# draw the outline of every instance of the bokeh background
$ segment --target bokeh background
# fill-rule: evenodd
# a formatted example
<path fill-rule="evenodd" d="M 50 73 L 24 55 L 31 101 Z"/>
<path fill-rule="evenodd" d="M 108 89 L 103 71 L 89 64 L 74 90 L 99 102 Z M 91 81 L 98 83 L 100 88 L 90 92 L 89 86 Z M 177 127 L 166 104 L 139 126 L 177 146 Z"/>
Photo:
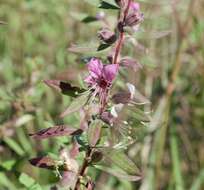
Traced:
<path fill-rule="evenodd" d="M 97 55 L 90 51 L 81 55 L 68 52 L 68 48 L 73 42 L 88 47 L 99 45 L 96 32 L 104 25 L 100 22 L 87 23 L 81 22 L 86 16 L 94 16 L 102 11 L 107 15 L 107 20 L 114 26 L 117 13 L 112 10 L 101 10 L 94 6 L 96 1 L 88 0 L 5 0 L 0 0 L 0 132 L 0 190 L 33 189 L 49 189 L 59 180 L 54 173 L 46 170 L 35 168 L 27 162 L 30 158 L 47 153 L 51 155 L 56 154 L 62 145 L 69 144 L 69 140 L 65 138 L 56 138 L 51 140 L 35 141 L 27 136 L 31 132 L 57 124 L 64 123 L 77 127 L 78 121 L 76 115 L 59 120 L 59 115 L 69 103 L 70 99 L 57 93 L 46 86 L 42 81 L 46 79 L 59 79 L 71 81 L 75 84 L 82 85 L 82 81 L 86 68 L 83 60 L 87 56 Z M 204 179 L 204 87 L 204 0 L 141 0 L 141 9 L 146 17 L 139 30 L 125 46 L 123 53 L 132 56 L 144 67 L 136 73 L 130 71 L 122 73 L 125 80 L 134 83 L 137 87 L 152 103 L 144 108 L 146 112 L 151 112 L 153 119 L 147 134 L 142 132 L 136 142 L 127 151 L 129 155 L 144 172 L 144 177 L 142 181 L 132 183 L 125 180 L 120 180 L 96 169 L 90 169 L 90 175 L 96 176 L 96 189 L 111 190 L 150 190 L 154 189 L 175 190 L 202 190 Z M 100 57 L 108 53 L 108 49 L 96 54 Z M 28 183 L 35 184 L 32 188 L 28 188 Z"/>

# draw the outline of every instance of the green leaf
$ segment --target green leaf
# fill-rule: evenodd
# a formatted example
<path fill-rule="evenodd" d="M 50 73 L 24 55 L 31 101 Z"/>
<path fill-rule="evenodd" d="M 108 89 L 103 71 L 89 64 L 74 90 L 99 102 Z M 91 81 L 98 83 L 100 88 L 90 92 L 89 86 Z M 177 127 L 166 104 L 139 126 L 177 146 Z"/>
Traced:
<path fill-rule="evenodd" d="M 72 101 L 70 105 L 60 116 L 60 117 L 64 118 L 62 117 L 66 117 L 65 116 L 77 111 L 84 106 L 85 106 L 89 99 L 89 93 L 84 93 L 83 95 L 79 96 L 73 100 Z"/>
<path fill-rule="evenodd" d="M 22 173 L 19 178 L 19 182 L 24 185 L 24 186 L 28 188 L 35 184 L 35 180 L 25 173 Z"/>
<path fill-rule="evenodd" d="M 88 142 L 90 146 L 94 147 L 96 145 L 100 138 L 102 123 L 103 125 L 102 121 L 98 120 L 93 120 L 88 129 Z"/>
<path fill-rule="evenodd" d="M 97 21 L 97 18 L 92 16 L 89 16 L 85 17 L 83 20 L 82 18 L 82 22 L 87 23 L 93 22 Z"/>
<path fill-rule="evenodd" d="M 108 44 L 100 44 L 98 48 L 97 47 L 97 51 L 101 51 L 106 49 L 112 45 Z"/>
<path fill-rule="evenodd" d="M 130 181 L 136 181 L 141 180 L 141 176 L 133 175 L 128 175 L 128 174 L 123 172 L 116 169 L 114 169 L 109 167 L 98 165 L 94 165 L 94 167 L 98 169 L 103 171 L 104 172 L 108 173 L 120 179 Z"/>
<path fill-rule="evenodd" d="M 17 189 L 13 183 L 11 181 L 4 173 L 0 172 L 0 187 L 3 187 L 1 186 L 6 187 L 8 187 L 5 189 L 13 190 L 17 190 Z"/>
<path fill-rule="evenodd" d="M 139 175 L 140 173 L 139 169 L 138 168 L 132 160 L 124 153 L 120 151 L 110 148 L 104 148 L 102 151 L 103 154 L 107 161 L 108 162 L 115 165 L 120 168 L 128 174 L 135 175 Z"/>
<path fill-rule="evenodd" d="M 121 9 L 119 7 L 114 4 L 104 1 L 103 0 L 99 6 L 99 8 L 104 9 L 111 9 L 116 10 Z"/>

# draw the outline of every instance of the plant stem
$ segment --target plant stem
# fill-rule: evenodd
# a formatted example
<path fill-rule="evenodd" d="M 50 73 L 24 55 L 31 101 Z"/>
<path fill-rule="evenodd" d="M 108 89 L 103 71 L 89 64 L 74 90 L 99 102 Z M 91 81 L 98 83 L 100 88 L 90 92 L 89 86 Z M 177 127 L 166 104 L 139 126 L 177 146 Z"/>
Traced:
<path fill-rule="evenodd" d="M 87 172 L 88 164 L 89 166 L 89 157 L 91 156 L 92 150 L 91 148 L 88 148 L 87 153 L 86 151 L 86 155 L 83 162 L 82 166 L 78 175 L 78 177 L 74 190 L 80 190 L 80 178 L 85 176 Z"/>
<path fill-rule="evenodd" d="M 117 60 L 119 55 L 122 48 L 123 41 L 124 37 L 124 33 L 123 29 L 121 30 L 119 30 L 119 38 L 115 49 L 115 53 L 113 61 L 113 64 L 117 64 Z M 126 9 L 125 9 L 122 21 L 123 24 L 128 14 L 129 8 L 130 8 L 131 0 L 128 0 L 128 3 Z M 118 23 L 119 25 L 120 20 Z"/>

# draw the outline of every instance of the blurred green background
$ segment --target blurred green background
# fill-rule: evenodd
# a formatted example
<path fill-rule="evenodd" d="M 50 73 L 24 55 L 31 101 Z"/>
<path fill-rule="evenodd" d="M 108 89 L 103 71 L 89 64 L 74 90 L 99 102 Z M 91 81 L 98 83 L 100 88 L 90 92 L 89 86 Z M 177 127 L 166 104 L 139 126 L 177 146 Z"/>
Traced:
<path fill-rule="evenodd" d="M 69 144 L 69 140 L 65 138 L 59 138 L 37 142 L 27 136 L 31 132 L 57 124 L 66 123 L 77 127 L 78 122 L 77 115 L 63 119 L 59 119 L 59 115 L 69 103 L 69 98 L 62 96 L 45 86 L 42 80 L 47 79 L 59 79 L 71 81 L 75 84 L 80 85 L 86 68 L 80 59 L 95 54 L 88 52 L 81 56 L 68 52 L 67 48 L 73 43 L 98 45 L 96 32 L 104 25 L 99 22 L 87 23 L 80 22 L 88 15 L 94 16 L 100 11 L 104 11 L 109 22 L 114 25 L 117 12 L 97 9 L 94 5 L 95 1 L 87 0 L 74 1 L 64 0 L 0 0 L 0 21 L 7 23 L 0 25 L 0 190 L 30 189 L 24 184 L 26 180 L 36 184 L 32 189 L 49 189 L 58 180 L 54 173 L 33 167 L 28 163 L 28 159 L 37 155 L 50 154 L 57 154 L 59 147 L 65 144 Z M 112 177 L 105 173 L 93 170 L 92 175 L 97 175 L 96 189 L 110 190 L 114 189 L 121 190 L 150 190 L 155 189 L 174 190 L 202 190 L 204 178 L 204 63 L 204 14 L 203 10 L 204 4 L 203 0 L 181 0 L 177 1 L 163 0 L 141 0 L 141 9 L 146 17 L 140 29 L 125 47 L 123 53 L 134 57 L 143 65 L 143 69 L 136 73 L 132 72 L 123 73 L 125 80 L 134 83 L 150 100 L 152 104 L 145 107 L 145 111 L 152 113 L 153 120 L 150 125 L 149 133 L 142 134 L 140 139 L 128 150 L 129 155 L 138 165 L 144 173 L 143 181 L 132 183 Z M 109 50 L 105 50 L 96 55 L 104 56 Z"/>

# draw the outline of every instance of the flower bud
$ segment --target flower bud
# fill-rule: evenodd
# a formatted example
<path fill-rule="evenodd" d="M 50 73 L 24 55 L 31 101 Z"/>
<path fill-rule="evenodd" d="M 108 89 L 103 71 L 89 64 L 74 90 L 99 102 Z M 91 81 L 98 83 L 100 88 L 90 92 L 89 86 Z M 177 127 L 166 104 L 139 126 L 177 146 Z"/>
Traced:
<path fill-rule="evenodd" d="M 98 12 L 96 15 L 96 19 L 99 20 L 103 20 L 105 17 L 105 13 L 102 11 Z"/>
<path fill-rule="evenodd" d="M 98 32 L 98 36 L 101 41 L 107 43 L 107 44 L 111 44 L 115 42 L 116 41 L 116 37 L 115 33 L 111 31 L 107 28 L 103 28 Z"/>
<path fill-rule="evenodd" d="M 133 26 L 139 24 L 142 20 L 143 22 L 143 17 L 144 17 L 142 13 L 138 12 L 134 12 L 130 13 L 126 18 L 125 21 L 125 25 L 128 26 L 132 27 Z"/>

